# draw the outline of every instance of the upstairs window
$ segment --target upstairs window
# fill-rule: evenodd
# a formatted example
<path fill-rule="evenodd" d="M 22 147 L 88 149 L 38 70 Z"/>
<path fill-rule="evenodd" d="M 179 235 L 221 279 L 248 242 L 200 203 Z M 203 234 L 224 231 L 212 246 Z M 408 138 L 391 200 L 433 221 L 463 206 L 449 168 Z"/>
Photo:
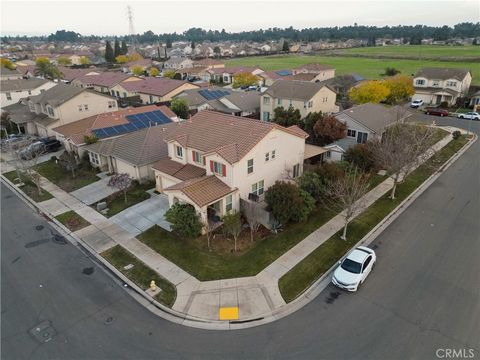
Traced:
<path fill-rule="evenodd" d="M 293 178 L 297 178 L 300 174 L 300 164 L 297 164 L 293 166 L 293 172 L 292 176 Z"/>
<path fill-rule="evenodd" d="M 108 101 L 108 108 L 115 108 L 116 106 L 116 102 L 114 101 Z"/>
<path fill-rule="evenodd" d="M 183 158 L 183 148 L 180 146 L 176 146 L 175 144 L 175 153 L 176 157 L 181 158 Z"/>
<path fill-rule="evenodd" d="M 254 161 L 253 159 L 249 159 L 247 162 L 247 174 L 249 174 L 253 173 L 254 169 Z"/>
<path fill-rule="evenodd" d="M 83 111 L 83 106 L 82 105 L 78 105 L 78 111 L 81 112 Z"/>
<path fill-rule="evenodd" d="M 421 79 L 417 79 L 419 80 L 416 80 L 415 84 L 418 85 L 423 85 L 425 84 L 425 80 Z"/>
<path fill-rule="evenodd" d="M 196 151 L 192 151 L 192 158 L 195 163 L 202 164 L 203 162 L 202 157 L 200 153 Z"/>
<path fill-rule="evenodd" d="M 220 163 L 215 161 L 210 161 L 210 170 L 214 173 L 221 176 L 225 177 L 226 175 L 226 165 Z"/>
<path fill-rule="evenodd" d="M 283 99 L 279 98 L 277 100 L 277 105 L 282 105 L 282 100 Z"/>
<path fill-rule="evenodd" d="M 12 100 L 11 93 L 10 92 L 6 92 L 6 99 L 8 100 Z"/>
<path fill-rule="evenodd" d="M 272 150 L 271 154 L 271 158 L 274 159 L 275 159 L 276 155 L 276 151 L 274 150 Z"/>
<path fill-rule="evenodd" d="M 270 159 L 270 154 L 268 151 L 265 155 L 265 160 L 267 163 Z"/>
<path fill-rule="evenodd" d="M 312 108 L 313 106 L 313 101 L 309 101 L 308 104 L 308 108 Z"/>
<path fill-rule="evenodd" d="M 356 130 L 348 129 L 347 132 L 347 136 L 350 137 L 356 137 Z"/>
<path fill-rule="evenodd" d="M 439 87 L 440 83 L 440 81 L 438 80 L 433 80 L 432 82 L 432 86 L 435 87 Z"/>
<path fill-rule="evenodd" d="M 263 104 L 265 105 L 269 105 L 270 103 L 270 97 L 265 96 L 264 98 L 263 96 Z"/>
<path fill-rule="evenodd" d="M 49 116 L 53 116 L 52 117 L 54 116 L 54 111 L 52 107 L 48 106 L 47 109 Z"/>
<path fill-rule="evenodd" d="M 455 81 L 447 81 L 446 86 L 449 87 L 455 87 L 457 86 L 457 82 Z"/>

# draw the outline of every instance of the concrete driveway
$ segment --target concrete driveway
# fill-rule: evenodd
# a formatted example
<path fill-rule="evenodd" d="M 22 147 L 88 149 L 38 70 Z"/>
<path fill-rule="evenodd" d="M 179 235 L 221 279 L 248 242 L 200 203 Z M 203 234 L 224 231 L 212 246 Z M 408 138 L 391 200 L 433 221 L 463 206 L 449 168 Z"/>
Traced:
<path fill-rule="evenodd" d="M 109 186 L 108 184 L 110 177 L 102 174 L 97 175 L 102 178 L 100 180 L 85 186 L 70 193 L 73 196 L 85 204 L 90 205 L 103 199 L 114 193 L 119 190 Z"/>
<path fill-rule="evenodd" d="M 136 236 L 145 231 L 156 224 L 170 232 L 170 223 L 165 220 L 164 215 L 169 208 L 168 200 L 167 196 L 160 194 L 160 195 L 153 193 L 152 197 L 140 203 L 126 209 L 110 218 L 111 221 L 117 224 L 127 231 L 133 236 Z"/>

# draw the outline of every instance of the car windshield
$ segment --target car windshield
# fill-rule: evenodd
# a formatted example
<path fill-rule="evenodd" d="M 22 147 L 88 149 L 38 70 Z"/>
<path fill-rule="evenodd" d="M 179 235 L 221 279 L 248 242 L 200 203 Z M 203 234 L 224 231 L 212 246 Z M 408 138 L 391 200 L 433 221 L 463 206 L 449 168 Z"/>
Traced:
<path fill-rule="evenodd" d="M 352 273 L 359 274 L 361 271 L 361 264 L 357 262 L 351 260 L 347 258 L 342 262 L 341 267 L 341 268 L 347 271 Z"/>

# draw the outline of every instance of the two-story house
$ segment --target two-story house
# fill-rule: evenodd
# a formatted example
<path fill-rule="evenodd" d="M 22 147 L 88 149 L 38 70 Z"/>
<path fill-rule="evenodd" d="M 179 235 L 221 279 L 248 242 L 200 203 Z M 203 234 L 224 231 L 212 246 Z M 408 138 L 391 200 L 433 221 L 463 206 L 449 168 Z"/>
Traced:
<path fill-rule="evenodd" d="M 316 63 L 312 63 L 303 65 L 292 70 L 292 75 L 290 80 L 298 80 L 305 81 L 318 82 L 330 79 L 335 77 L 335 69 L 328 65 Z"/>
<path fill-rule="evenodd" d="M 166 61 L 165 61 L 163 65 L 165 69 L 173 69 L 173 70 L 193 67 L 193 62 L 191 59 L 184 57 L 172 56 L 171 58 Z"/>
<path fill-rule="evenodd" d="M 0 83 L 0 103 L 2 108 L 9 105 L 16 103 L 21 99 L 31 96 L 38 95 L 42 92 L 55 86 L 57 83 L 44 79 L 33 78 L 29 79 L 2 80 Z"/>
<path fill-rule="evenodd" d="M 132 77 L 132 75 L 127 74 L 120 72 L 104 72 L 98 73 L 86 74 L 73 80 L 71 83 L 72 85 L 83 88 L 92 89 L 96 91 L 114 96 L 120 97 L 120 93 L 115 93 L 112 88 L 122 82 Z"/>
<path fill-rule="evenodd" d="M 305 140 L 308 135 L 296 126 L 287 128 L 271 123 L 209 111 L 201 111 L 187 121 L 177 123 L 165 138 L 169 155 L 153 165 L 156 182 L 156 189 L 168 196 L 170 206 L 177 202 L 191 203 L 204 221 L 219 218 L 231 210 L 240 210 L 240 200 L 262 201 L 266 190 L 278 180 L 298 177 L 302 174 L 305 149 Z"/>
<path fill-rule="evenodd" d="M 299 110 L 302 118 L 312 112 L 333 113 L 338 111 L 338 106 L 335 105 L 336 99 L 336 93 L 330 88 L 320 83 L 291 80 L 277 80 L 263 95 L 261 101 L 261 120 L 266 121 L 272 120 L 274 115 L 274 109 L 278 107 L 282 107 L 286 109 L 292 107 Z"/>
<path fill-rule="evenodd" d="M 264 72 L 262 69 L 254 67 L 224 67 L 222 68 L 211 68 L 206 71 L 209 76 L 208 81 L 214 80 L 212 81 L 220 82 L 226 84 L 230 84 L 234 82 L 236 76 L 240 74 L 247 73 L 257 76 Z M 259 78 L 258 84 L 261 85 L 263 79 Z"/>
<path fill-rule="evenodd" d="M 412 99 L 422 99 L 424 103 L 437 105 L 446 102 L 449 106 L 455 104 L 458 98 L 466 97 L 468 93 L 472 78 L 470 71 L 468 69 L 452 68 L 421 68 L 416 74 L 413 80 L 413 84 L 415 89 L 415 94 Z"/>
<path fill-rule="evenodd" d="M 3 80 L 9 80 L 22 79 L 23 75 L 18 69 L 14 69 L 12 70 L 2 66 L 0 69 L 0 79 Z"/>
<path fill-rule="evenodd" d="M 10 107 L 14 108 L 11 112 L 10 119 L 25 131 L 30 134 L 36 134 L 42 136 L 51 136 L 55 135 L 52 128 L 79 120 L 88 116 L 117 110 L 117 103 L 115 99 L 107 95 L 90 90 L 69 85 L 61 84 L 57 85 L 35 96 L 31 96 L 23 100 L 22 103 L 11 105 L 5 108 L 5 111 L 10 112 Z"/>

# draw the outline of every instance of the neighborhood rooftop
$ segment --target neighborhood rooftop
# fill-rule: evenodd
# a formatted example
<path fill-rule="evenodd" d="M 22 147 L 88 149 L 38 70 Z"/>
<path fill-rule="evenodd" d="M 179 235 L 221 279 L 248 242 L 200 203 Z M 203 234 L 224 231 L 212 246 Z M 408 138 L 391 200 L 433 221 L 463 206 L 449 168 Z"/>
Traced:
<path fill-rule="evenodd" d="M 178 80 L 163 78 L 145 78 L 129 81 L 124 81 L 119 84 L 129 92 L 135 92 L 149 94 L 159 96 L 163 96 L 167 94 L 181 86 L 187 82 Z"/>
<path fill-rule="evenodd" d="M 454 68 L 434 68 L 426 67 L 421 69 L 416 73 L 415 77 L 424 77 L 428 79 L 437 79 L 441 80 L 456 79 L 460 81 L 464 79 L 466 75 L 470 72 L 468 69 Z"/>
<path fill-rule="evenodd" d="M 291 80 L 279 80 L 274 83 L 265 93 L 274 97 L 279 98 L 292 99 L 304 101 L 310 100 L 324 85 L 320 83 L 309 82 L 305 81 Z"/>
<path fill-rule="evenodd" d="M 38 95 L 29 97 L 29 100 L 34 103 L 45 104 L 49 104 L 55 107 L 62 104 L 67 101 L 85 91 L 90 91 L 83 88 L 80 88 L 64 84 L 59 84 L 51 88 Z"/>
<path fill-rule="evenodd" d="M 34 89 L 48 82 L 48 80 L 44 79 L 33 78 L 31 79 L 21 79 L 5 80 L 1 80 L 0 87 L 2 91 L 12 91 L 29 90 Z"/>

